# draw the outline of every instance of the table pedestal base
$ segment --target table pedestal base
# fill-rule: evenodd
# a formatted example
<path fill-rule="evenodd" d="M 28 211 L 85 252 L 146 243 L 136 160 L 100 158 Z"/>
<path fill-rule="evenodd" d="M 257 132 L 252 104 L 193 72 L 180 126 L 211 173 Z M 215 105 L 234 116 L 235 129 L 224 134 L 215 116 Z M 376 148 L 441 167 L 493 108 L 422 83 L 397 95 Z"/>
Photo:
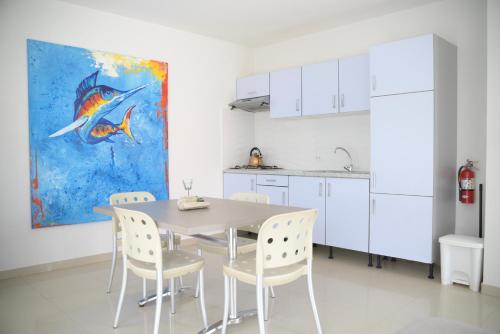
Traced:
<path fill-rule="evenodd" d="M 139 307 L 143 307 L 147 304 L 151 302 L 153 302 L 157 299 L 157 295 L 155 294 L 151 294 L 153 295 L 150 295 L 145 298 L 139 300 L 138 305 Z M 170 288 L 165 288 L 162 295 L 163 299 L 165 297 L 170 297 L 171 293 L 169 289 Z M 182 287 L 178 289 L 177 289 L 175 293 L 176 294 L 178 294 L 184 292 L 184 290 L 191 289 L 191 287 Z"/>
<path fill-rule="evenodd" d="M 228 326 L 240 324 L 245 318 L 253 317 L 257 315 L 257 310 L 255 309 L 249 309 L 251 310 L 246 310 L 238 312 L 236 318 L 228 319 Z M 205 329 L 200 330 L 197 334 L 212 334 L 218 332 L 222 327 L 223 320 L 220 320 L 210 325 Z"/>

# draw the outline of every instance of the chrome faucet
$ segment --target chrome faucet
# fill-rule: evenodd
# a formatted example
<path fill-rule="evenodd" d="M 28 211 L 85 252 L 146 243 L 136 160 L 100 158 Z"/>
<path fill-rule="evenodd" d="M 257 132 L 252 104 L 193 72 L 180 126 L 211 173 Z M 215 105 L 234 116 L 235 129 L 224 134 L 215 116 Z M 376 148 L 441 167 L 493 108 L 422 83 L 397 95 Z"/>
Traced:
<path fill-rule="evenodd" d="M 338 150 L 340 150 L 344 151 L 347 155 L 350 161 L 350 163 L 344 166 L 344 169 L 349 172 L 352 172 L 353 168 L 353 163 L 352 158 L 349 152 L 345 148 L 341 147 L 336 147 L 334 153 L 336 154 Z"/>

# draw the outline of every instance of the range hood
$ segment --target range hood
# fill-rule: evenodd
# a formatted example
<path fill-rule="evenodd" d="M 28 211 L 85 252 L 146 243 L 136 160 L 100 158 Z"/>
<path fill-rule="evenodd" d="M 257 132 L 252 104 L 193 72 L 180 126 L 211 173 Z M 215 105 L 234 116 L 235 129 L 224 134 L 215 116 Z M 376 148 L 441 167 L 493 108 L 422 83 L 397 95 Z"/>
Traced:
<path fill-rule="evenodd" d="M 257 97 L 252 98 L 240 99 L 233 102 L 229 104 L 232 110 L 236 108 L 239 109 L 250 112 L 254 112 L 269 111 L 270 109 L 270 96 L 269 95 L 265 96 Z"/>

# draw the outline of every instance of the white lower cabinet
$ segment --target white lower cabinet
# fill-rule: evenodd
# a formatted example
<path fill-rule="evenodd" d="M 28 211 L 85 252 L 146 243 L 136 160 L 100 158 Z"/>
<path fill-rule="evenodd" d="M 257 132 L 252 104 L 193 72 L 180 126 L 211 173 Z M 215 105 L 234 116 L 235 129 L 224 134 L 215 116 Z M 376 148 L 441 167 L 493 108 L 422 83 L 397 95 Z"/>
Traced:
<path fill-rule="evenodd" d="M 269 196 L 270 200 L 270 204 L 277 205 L 288 205 L 288 187 L 271 186 L 261 185 L 257 185 L 257 193 L 267 194 Z"/>
<path fill-rule="evenodd" d="M 324 245 L 325 243 L 325 178 L 317 177 L 309 177 L 289 176 L 289 205 L 293 207 L 312 208 L 318 210 L 318 216 L 316 224 L 314 225 L 313 236 L 313 243 Z"/>
<path fill-rule="evenodd" d="M 365 179 L 333 178 L 326 178 L 326 245 L 365 252 L 368 252 L 369 227 L 369 180 Z"/>
<path fill-rule="evenodd" d="M 223 194 L 224 198 L 230 198 L 234 193 L 239 192 L 256 192 L 256 175 L 248 174 L 241 174 L 225 173 L 223 178 L 224 182 L 223 187 Z"/>
<path fill-rule="evenodd" d="M 378 194 L 371 194 L 370 242 L 370 253 L 395 257 L 426 263 L 432 263 L 432 207 L 433 197 Z"/>

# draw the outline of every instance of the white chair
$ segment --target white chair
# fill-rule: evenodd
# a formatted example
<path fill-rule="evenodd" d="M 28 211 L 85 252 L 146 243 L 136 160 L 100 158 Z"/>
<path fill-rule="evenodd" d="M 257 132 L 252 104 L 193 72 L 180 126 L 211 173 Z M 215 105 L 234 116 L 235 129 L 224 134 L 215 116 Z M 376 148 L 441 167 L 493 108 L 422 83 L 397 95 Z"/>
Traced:
<path fill-rule="evenodd" d="M 122 193 L 116 193 L 111 195 L 109 201 L 109 205 L 116 205 L 123 204 L 138 203 L 152 201 L 157 201 L 154 195 L 148 192 L 124 192 Z M 121 230 L 117 221 L 114 217 L 112 220 L 112 239 L 113 243 L 112 248 L 112 261 L 110 273 L 108 280 L 107 293 L 110 293 L 115 271 L 117 254 L 118 250 L 118 242 L 121 238 Z M 180 243 L 180 236 L 175 236 L 174 243 L 177 247 Z M 143 291 L 143 298 L 146 298 L 146 287 L 144 282 Z M 164 245 L 166 248 L 166 241 L 164 241 Z"/>
<path fill-rule="evenodd" d="M 117 328 L 126 288 L 128 268 L 138 276 L 145 279 L 156 280 L 156 306 L 154 324 L 154 334 L 158 334 L 161 310 L 163 287 L 163 279 L 170 279 L 170 290 L 174 291 L 174 279 L 184 275 L 197 272 L 200 285 L 200 303 L 204 328 L 208 327 L 204 299 L 204 282 L 203 278 L 204 258 L 181 250 L 173 250 L 169 251 L 162 248 L 162 241 L 155 221 L 149 216 L 141 212 L 120 208 L 114 208 L 115 214 L 122 228 L 122 239 L 123 273 L 121 290 L 113 327 Z M 171 313 L 175 313 L 175 293 L 171 292 L 170 296 L 171 302 Z"/>
<path fill-rule="evenodd" d="M 264 306 L 263 293 L 267 295 L 268 287 L 287 284 L 303 276 L 307 276 L 309 295 L 318 334 L 322 333 L 314 296 L 312 282 L 312 244 L 313 226 L 316 220 L 317 210 L 311 209 L 298 212 L 278 215 L 270 218 L 261 226 L 258 237 L 256 255 L 250 254 L 238 257 L 235 261 L 226 263 L 223 267 L 225 288 L 225 295 L 222 334 L 226 333 L 229 309 L 229 279 L 234 278 L 248 284 L 256 285 L 257 305 L 259 328 L 260 334 L 265 334 L 264 319 Z"/>
<path fill-rule="evenodd" d="M 251 192 L 239 192 L 234 194 L 229 198 L 232 200 L 265 204 L 270 204 L 270 197 L 266 194 Z M 198 240 L 198 255 L 202 257 L 203 251 L 226 256 L 228 255 L 228 249 L 227 245 L 212 242 L 208 240 Z M 238 237 L 237 245 L 238 243 L 237 251 L 238 255 L 250 253 L 256 251 L 256 240 L 242 237 Z M 240 230 L 254 233 L 258 233 L 260 225 L 252 225 L 238 229 Z M 219 239 L 226 239 L 226 233 L 220 233 L 212 236 Z M 271 287 L 271 295 L 274 299 L 275 295 L 274 290 Z M 198 287 L 194 296 L 198 297 Z"/>

